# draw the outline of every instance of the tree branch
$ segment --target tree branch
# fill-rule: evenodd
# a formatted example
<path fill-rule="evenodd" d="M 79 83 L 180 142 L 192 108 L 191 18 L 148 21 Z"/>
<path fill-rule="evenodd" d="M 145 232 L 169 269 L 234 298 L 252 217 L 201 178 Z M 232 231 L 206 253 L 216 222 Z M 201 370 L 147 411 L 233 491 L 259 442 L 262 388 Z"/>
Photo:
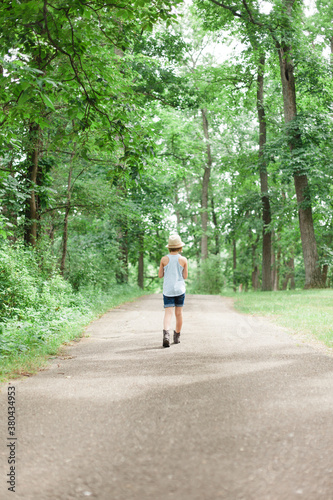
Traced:
<path fill-rule="evenodd" d="M 247 0 L 242 0 L 242 2 L 249 16 L 249 18 L 252 24 L 262 27 L 266 26 L 264 24 L 260 22 L 255 20 L 251 11 L 246 1 Z"/>
<path fill-rule="evenodd" d="M 229 6 L 217 1 L 218 0 L 209 0 L 213 3 L 225 9 L 230 11 L 235 16 L 241 18 L 243 18 L 243 15 L 240 13 L 234 8 L 230 6 Z"/>
<path fill-rule="evenodd" d="M 234 16 L 244 20 L 245 22 L 249 22 L 254 25 L 262 28 L 266 28 L 270 33 L 272 37 L 275 42 L 277 47 L 280 46 L 279 42 L 274 33 L 277 28 L 273 28 L 268 24 L 263 23 L 255 19 L 254 18 L 250 8 L 249 7 L 246 0 L 241 0 L 248 16 L 248 20 L 243 14 L 239 12 L 234 8 L 223 3 L 219 2 L 216 0 L 208 0 L 211 2 L 225 9 L 231 11 Z M 289 0 L 292 6 L 295 0 Z"/>

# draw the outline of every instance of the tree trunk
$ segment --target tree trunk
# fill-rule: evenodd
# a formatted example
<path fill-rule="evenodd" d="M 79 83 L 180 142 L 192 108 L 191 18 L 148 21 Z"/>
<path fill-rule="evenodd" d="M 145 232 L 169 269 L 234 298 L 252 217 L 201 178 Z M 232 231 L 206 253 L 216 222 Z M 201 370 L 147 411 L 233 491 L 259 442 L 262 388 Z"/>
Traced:
<path fill-rule="evenodd" d="M 181 219 L 180 214 L 178 207 L 179 199 L 178 193 L 176 191 L 175 198 L 175 212 L 177 220 L 177 231 L 179 234 L 180 230 L 180 223 Z"/>
<path fill-rule="evenodd" d="M 277 289 L 277 282 L 276 278 L 277 274 L 277 269 L 275 253 L 274 249 L 272 249 L 271 254 L 271 276 L 272 288 L 275 292 Z"/>
<path fill-rule="evenodd" d="M 52 221 L 51 226 L 49 231 L 49 235 L 51 247 L 53 247 L 54 241 L 55 227 Z"/>
<path fill-rule="evenodd" d="M 262 291 L 269 291 L 272 289 L 271 270 L 271 232 L 268 225 L 271 223 L 271 215 L 270 202 L 268 194 L 268 177 L 266 164 L 263 155 L 266 142 L 266 122 L 264 106 L 264 77 L 265 55 L 262 55 L 259 62 L 257 81 L 257 107 L 259 126 L 259 156 L 260 178 L 261 189 L 262 209 L 263 231 L 262 256 Z"/>
<path fill-rule="evenodd" d="M 305 288 L 320 288 L 323 286 L 321 277 L 321 273 L 318 261 L 318 255 L 315 237 L 312 213 L 309 197 L 309 190 L 307 177 L 304 173 L 303 175 L 295 175 L 294 180 L 298 204 L 299 207 L 298 212 L 302 243 L 304 261 L 305 265 Z"/>
<path fill-rule="evenodd" d="M 233 291 L 236 292 L 237 288 L 236 276 L 237 260 L 237 256 L 236 241 L 237 240 L 233 239 Z"/>
<path fill-rule="evenodd" d="M 259 270 L 257 265 L 255 265 L 252 272 L 252 289 L 255 291 L 257 291 L 259 287 Z"/>
<path fill-rule="evenodd" d="M 144 234 L 140 232 L 139 239 L 139 247 L 138 268 L 138 285 L 142 290 L 144 287 Z"/>
<path fill-rule="evenodd" d="M 308 186 L 308 180 L 306 174 L 299 171 L 294 171 L 294 181 L 298 205 L 298 211 L 304 262 L 305 270 L 305 288 L 318 288 L 322 287 L 321 273 L 318 262 L 318 256 L 313 223 L 311 201 Z M 279 52 L 280 70 L 283 94 L 285 123 L 287 124 L 296 118 L 296 93 L 293 63 L 291 55 L 291 47 L 285 45 L 278 48 Z M 289 145 L 291 151 L 297 147 L 299 143 L 300 134 L 294 130 L 292 136 L 290 136 Z"/>
<path fill-rule="evenodd" d="M 295 290 L 296 286 L 295 281 L 295 269 L 294 258 L 292 258 L 290 264 L 291 269 L 290 278 L 290 288 L 291 290 Z"/>
<path fill-rule="evenodd" d="M 209 140 L 207 113 L 207 109 L 201 109 L 202 118 L 203 122 L 203 129 L 207 147 L 207 164 L 206 162 L 204 173 L 202 185 L 202 196 L 201 207 L 202 211 L 201 218 L 202 233 L 201 242 L 201 259 L 208 259 L 208 238 L 207 234 L 208 220 L 208 198 L 209 182 L 211 170 L 212 163 L 211 150 Z"/>
<path fill-rule="evenodd" d="M 323 266 L 322 273 L 322 281 L 323 287 L 326 287 L 327 285 L 327 279 L 328 271 L 329 267 L 328 264 L 324 264 Z"/>
<path fill-rule="evenodd" d="M 211 199 L 212 217 L 214 226 L 215 240 L 215 254 L 218 255 L 219 255 L 220 251 L 219 234 L 218 223 L 216 214 L 215 209 L 213 196 L 212 195 Z"/>
<path fill-rule="evenodd" d="M 120 228 L 118 231 L 117 239 L 119 243 L 119 247 L 120 253 L 119 263 L 118 267 L 116 271 L 116 279 L 117 283 L 121 284 L 128 283 L 128 247 L 127 243 L 128 235 L 126 229 Z"/>
<path fill-rule="evenodd" d="M 276 275 L 275 280 L 276 278 L 275 288 L 273 288 L 277 291 L 280 290 L 280 271 L 281 253 L 281 249 L 279 246 L 277 250 L 277 254 L 276 261 L 277 259 L 276 271 Z"/>
<path fill-rule="evenodd" d="M 256 291 L 258 290 L 259 284 L 259 269 L 256 260 L 256 251 L 259 241 L 259 235 L 258 235 L 254 243 L 253 242 L 251 246 L 252 254 L 252 288 Z"/>
<path fill-rule="evenodd" d="M 30 182 L 30 197 L 27 205 L 25 227 L 24 239 L 26 243 L 35 246 L 37 241 L 37 230 L 38 208 L 38 198 L 36 193 L 36 189 L 38 172 L 39 148 L 39 138 L 40 128 L 36 123 L 30 125 L 29 131 L 30 149 L 28 156 L 29 163 L 28 168 L 28 179 Z"/>
<path fill-rule="evenodd" d="M 195 249 L 196 261 L 199 268 L 200 262 L 200 242 L 196 230 L 198 227 L 198 217 L 196 213 L 191 213 L 191 221 L 194 229 L 192 234 L 194 239 L 194 247 Z M 184 184 L 186 193 L 187 201 L 190 208 L 193 206 L 189 188 L 185 175 L 183 179 L 184 180 Z"/>
<path fill-rule="evenodd" d="M 291 290 L 295 289 L 294 270 L 294 257 L 291 257 L 287 263 L 288 271 L 283 282 L 282 286 L 282 290 L 287 290 L 289 279 L 290 281 L 290 288 Z"/>
<path fill-rule="evenodd" d="M 279 236 L 276 237 L 276 236 L 273 230 L 272 235 L 272 239 L 276 240 L 277 244 L 275 246 L 277 247 L 277 251 L 275 254 L 275 250 L 272 245 L 272 249 L 271 254 L 272 256 L 272 287 L 274 291 L 278 291 L 279 289 L 279 276 L 280 266 L 281 250 L 279 244 Z"/>
<path fill-rule="evenodd" d="M 67 187 L 67 195 L 65 211 L 64 222 L 63 234 L 62 245 L 62 255 L 60 267 L 60 272 L 63 276 L 64 274 L 66 257 L 67 253 L 68 231 L 68 219 L 71 207 L 71 196 L 72 188 L 71 184 L 72 174 L 72 164 L 75 152 L 72 152 L 71 156 Z"/>

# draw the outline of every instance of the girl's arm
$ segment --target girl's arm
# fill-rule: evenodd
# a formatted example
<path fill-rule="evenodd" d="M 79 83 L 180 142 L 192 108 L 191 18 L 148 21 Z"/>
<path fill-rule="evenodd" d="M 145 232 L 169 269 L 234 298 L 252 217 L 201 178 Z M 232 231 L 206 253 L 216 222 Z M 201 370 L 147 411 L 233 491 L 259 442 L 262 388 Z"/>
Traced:
<path fill-rule="evenodd" d="M 188 263 L 186 258 L 184 256 L 185 263 L 184 261 L 183 278 L 186 279 L 187 279 L 188 275 Z"/>
<path fill-rule="evenodd" d="M 158 275 L 159 278 L 163 278 L 164 276 L 164 269 L 163 258 L 162 258 L 160 263 Z"/>

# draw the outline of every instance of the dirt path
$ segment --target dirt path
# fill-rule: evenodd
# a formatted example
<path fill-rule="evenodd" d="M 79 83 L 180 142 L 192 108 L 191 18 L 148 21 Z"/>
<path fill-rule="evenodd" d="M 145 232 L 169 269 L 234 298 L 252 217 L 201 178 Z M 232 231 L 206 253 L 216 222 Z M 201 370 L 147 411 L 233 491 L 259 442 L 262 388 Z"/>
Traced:
<path fill-rule="evenodd" d="M 234 312 L 230 300 L 215 296 L 187 296 L 184 328 L 180 344 L 161 349 L 161 324 L 163 313 L 160 296 L 149 296 L 111 311 L 88 328 L 89 337 L 66 349 L 67 359 L 56 358 L 48 369 L 31 378 L 14 382 L 17 402 L 16 493 L 7 492 L 6 475 L 9 471 L 6 418 L 7 385 L 2 387 L 0 398 L 0 426 L 1 437 L 0 458 L 0 498 L 20 500 L 64 500 L 90 498 L 104 500 L 254 500 L 333 499 L 333 359 L 304 344 L 298 345 L 296 340 L 281 329 L 260 318 L 252 318 Z"/>

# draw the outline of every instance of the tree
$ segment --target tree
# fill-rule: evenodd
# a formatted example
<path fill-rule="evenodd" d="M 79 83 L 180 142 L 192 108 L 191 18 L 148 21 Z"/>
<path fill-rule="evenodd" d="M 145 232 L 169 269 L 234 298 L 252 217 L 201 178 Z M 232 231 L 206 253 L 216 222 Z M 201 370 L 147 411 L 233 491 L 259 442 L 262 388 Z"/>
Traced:
<path fill-rule="evenodd" d="M 266 129 L 266 121 L 264 105 L 264 78 L 265 56 L 263 53 L 259 59 L 257 78 L 257 105 L 259 128 L 259 160 L 260 178 L 262 201 L 263 238 L 262 245 L 262 291 L 269 291 L 272 289 L 271 270 L 271 252 L 272 242 L 270 225 L 271 223 L 271 210 L 268 189 L 268 180 L 267 167 L 264 155 L 264 150 L 266 143 L 266 138 L 267 134 Z"/>
<path fill-rule="evenodd" d="M 15 142 L 19 155 L 24 154 L 26 161 L 26 182 L 30 191 L 25 217 L 25 241 L 35 246 L 38 234 L 39 212 L 38 196 L 40 173 L 39 162 L 45 151 L 65 143 L 67 125 L 75 118 L 78 149 L 84 148 L 87 130 L 99 128 L 103 133 L 103 148 L 107 144 L 109 150 L 118 149 L 120 144 L 126 148 L 126 155 L 132 154 L 135 135 L 128 125 L 134 113 L 134 93 L 132 88 L 134 77 L 130 62 L 118 56 L 130 45 L 141 30 L 152 29 L 153 24 L 159 20 L 170 20 L 173 16 L 172 7 L 178 0 L 171 4 L 160 0 L 149 2 L 138 0 L 127 6 L 117 1 L 111 4 L 102 0 L 96 0 L 86 3 L 76 0 L 69 4 L 61 1 L 34 0 L 19 2 L 4 1 L 0 8 L 0 21 L 2 26 L 1 45 L 2 68 L 4 77 L 1 88 L 2 111 L 0 120 L 3 130 L 12 132 L 3 143 L 4 148 Z M 22 127 L 25 145 L 21 144 L 21 136 L 15 132 Z M 47 131 L 53 128 L 52 145 Z"/>
<path fill-rule="evenodd" d="M 294 65 L 292 51 L 292 44 L 297 40 L 299 24 L 299 9 L 294 0 L 283 0 L 281 9 L 280 3 L 272 3 L 272 12 L 268 14 L 261 13 L 258 7 L 246 2 L 232 3 L 227 1 L 209 0 L 197 0 L 197 4 L 206 14 L 212 11 L 211 6 L 218 6 L 242 22 L 249 30 L 254 29 L 265 35 L 270 34 L 279 57 L 280 73 L 284 106 L 284 113 L 289 139 L 289 147 L 292 155 L 297 154 L 297 150 L 301 148 L 300 132 L 297 126 L 296 85 L 294 73 Z M 293 175 L 298 204 L 299 222 L 300 226 L 306 277 L 305 288 L 322 287 L 322 282 L 312 214 L 312 207 L 307 174 L 295 165 Z"/>

